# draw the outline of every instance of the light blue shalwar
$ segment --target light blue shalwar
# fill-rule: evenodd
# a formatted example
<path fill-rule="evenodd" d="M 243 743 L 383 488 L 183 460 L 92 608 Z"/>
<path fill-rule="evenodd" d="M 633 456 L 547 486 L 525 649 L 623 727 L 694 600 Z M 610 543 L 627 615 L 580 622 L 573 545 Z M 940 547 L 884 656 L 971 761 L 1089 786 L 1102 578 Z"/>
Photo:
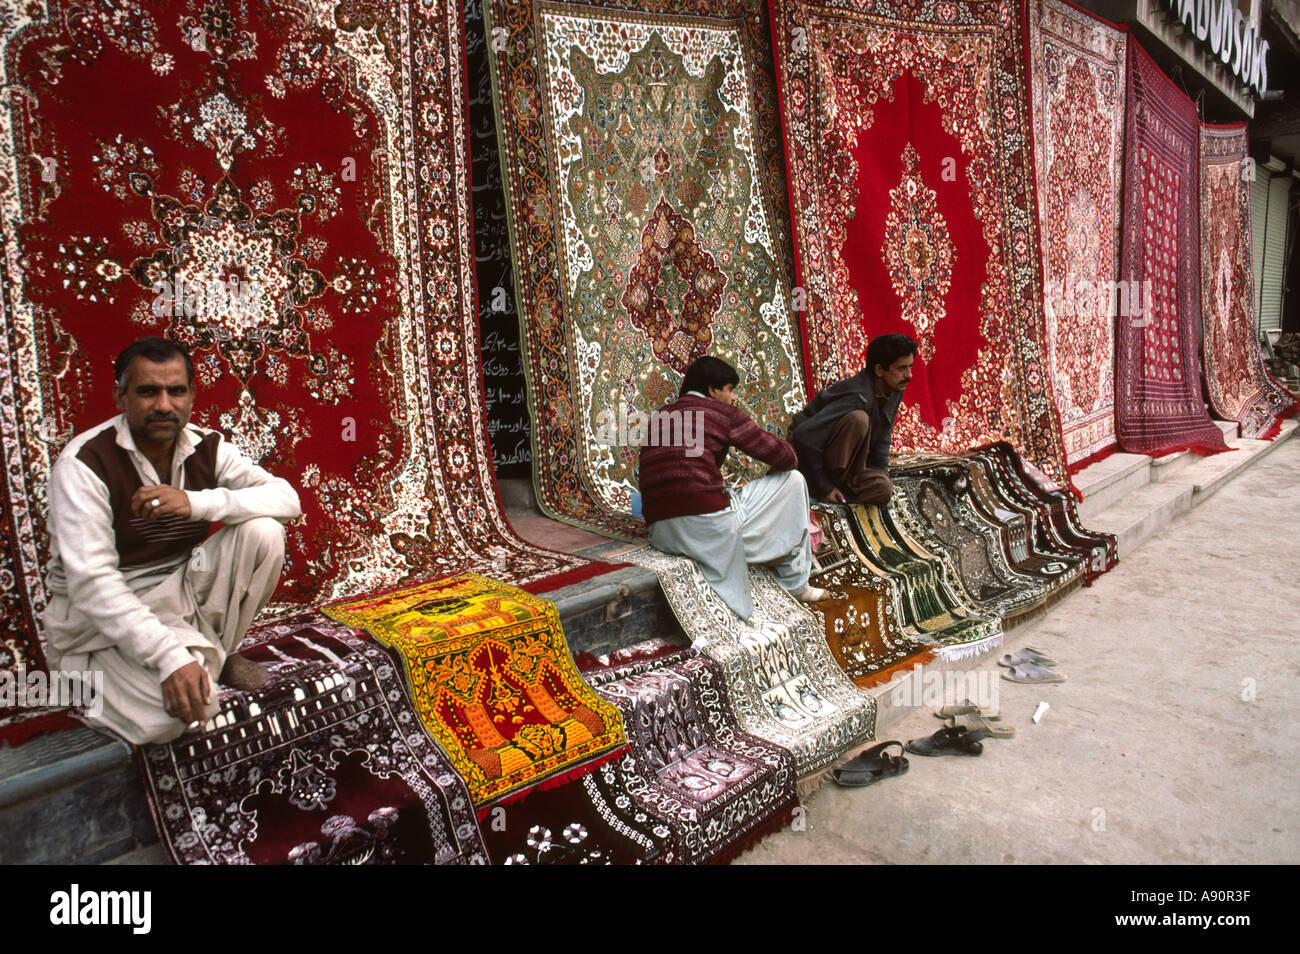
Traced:
<path fill-rule="evenodd" d="M 796 596 L 806 590 L 811 566 L 808 495 L 805 479 L 798 470 L 767 474 L 736 490 L 727 489 L 732 501 L 728 508 L 707 514 L 682 516 L 656 521 L 649 527 L 650 544 L 665 552 L 685 556 L 698 562 L 707 581 L 728 606 L 742 619 L 749 620 L 753 613 L 748 574 L 748 564 L 766 564 L 772 568 L 780 585 Z"/>

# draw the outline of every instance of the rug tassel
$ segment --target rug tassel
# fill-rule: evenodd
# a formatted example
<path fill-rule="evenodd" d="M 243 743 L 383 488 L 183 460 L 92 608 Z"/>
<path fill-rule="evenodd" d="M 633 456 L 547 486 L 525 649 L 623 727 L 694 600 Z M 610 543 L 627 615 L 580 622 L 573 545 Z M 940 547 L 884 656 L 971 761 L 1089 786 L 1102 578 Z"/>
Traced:
<path fill-rule="evenodd" d="M 1004 638 L 1003 633 L 998 633 L 989 637 L 970 643 L 942 647 L 938 650 L 939 658 L 944 661 L 954 661 L 967 659 L 984 654 L 1002 645 Z"/>
<path fill-rule="evenodd" d="M 784 830 L 792 824 L 801 808 L 797 800 L 793 804 L 788 804 L 761 823 L 741 840 L 708 859 L 707 863 L 711 865 L 722 865 L 730 863 L 768 837 Z"/>

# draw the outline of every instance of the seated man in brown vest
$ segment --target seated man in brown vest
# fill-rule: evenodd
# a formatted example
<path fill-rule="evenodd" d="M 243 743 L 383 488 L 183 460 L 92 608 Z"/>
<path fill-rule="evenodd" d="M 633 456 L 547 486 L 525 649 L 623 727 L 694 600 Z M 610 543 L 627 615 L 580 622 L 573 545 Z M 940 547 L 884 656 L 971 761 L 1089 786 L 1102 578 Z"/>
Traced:
<path fill-rule="evenodd" d="M 194 402 L 193 365 L 187 352 L 168 340 L 144 337 L 124 350 L 114 365 L 114 402 L 123 414 L 73 438 L 55 464 L 49 486 L 51 549 L 48 580 L 50 598 L 44 619 L 53 670 L 103 672 L 102 714 L 90 719 L 135 743 L 168 741 L 217 714 L 216 682 L 238 689 L 255 689 L 269 678 L 264 669 L 235 652 L 253 618 L 269 600 L 279 580 L 284 554 L 284 522 L 301 515 L 295 489 L 253 464 L 218 433 L 188 423 Z M 212 521 L 226 525 L 209 538 Z"/>

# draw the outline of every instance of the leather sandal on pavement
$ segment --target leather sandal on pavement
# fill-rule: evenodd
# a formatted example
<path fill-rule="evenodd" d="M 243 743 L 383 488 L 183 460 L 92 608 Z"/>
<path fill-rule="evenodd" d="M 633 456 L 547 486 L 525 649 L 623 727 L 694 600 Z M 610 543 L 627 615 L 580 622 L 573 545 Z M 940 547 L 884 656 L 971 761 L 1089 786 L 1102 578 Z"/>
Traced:
<path fill-rule="evenodd" d="M 995 710 L 980 707 L 970 700 L 966 700 L 960 704 L 945 706 L 933 713 L 936 717 L 942 719 L 950 719 L 957 715 L 970 712 L 978 713 L 987 721 L 998 721 L 1002 718 L 1000 710 Z"/>
<path fill-rule="evenodd" d="M 1013 727 L 1002 725 L 992 725 L 976 711 L 955 714 L 950 724 L 965 731 L 978 730 L 985 736 L 992 738 L 1010 738 L 1015 736 L 1017 730 Z"/>
<path fill-rule="evenodd" d="M 970 731 L 950 726 L 939 730 L 928 738 L 911 740 L 906 745 L 906 750 L 920 756 L 961 755 L 979 756 L 983 750 L 982 742 L 983 732 L 979 730 Z"/>
<path fill-rule="evenodd" d="M 909 761 L 902 755 L 903 747 L 901 742 L 895 740 L 881 743 L 863 751 L 856 757 L 832 772 L 832 777 L 836 784 L 846 787 L 863 787 L 892 776 L 904 774 L 908 771 Z M 888 753 L 886 749 L 897 745 L 900 753 L 896 756 Z"/>

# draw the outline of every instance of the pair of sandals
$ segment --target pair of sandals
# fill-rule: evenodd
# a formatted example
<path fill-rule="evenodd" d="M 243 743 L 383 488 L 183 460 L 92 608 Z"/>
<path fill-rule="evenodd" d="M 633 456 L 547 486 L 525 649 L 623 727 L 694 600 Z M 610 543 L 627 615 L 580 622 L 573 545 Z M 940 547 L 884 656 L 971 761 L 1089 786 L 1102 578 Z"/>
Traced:
<path fill-rule="evenodd" d="M 970 730 L 960 726 L 947 726 L 927 738 L 910 740 L 904 745 L 896 740 L 880 743 L 866 750 L 831 773 L 835 783 L 843 787 L 865 787 L 889 777 L 905 774 L 910 766 L 909 760 L 902 754 L 904 750 L 922 756 L 959 755 L 979 756 L 983 750 L 984 731 L 977 729 Z M 898 748 L 898 755 L 891 754 L 889 748 Z"/>
<path fill-rule="evenodd" d="M 1001 723 L 1001 711 L 986 711 L 970 702 L 955 706 L 946 706 L 935 713 L 936 717 L 944 719 L 950 727 L 968 731 L 981 731 L 984 737 L 993 738 L 1010 738 L 1015 736 L 1016 728 L 993 723 Z"/>
<path fill-rule="evenodd" d="M 998 661 L 998 665 L 1009 670 L 1001 675 L 1004 680 L 1026 684 L 1039 684 L 1062 683 L 1066 682 L 1066 677 L 1053 669 L 1059 664 L 1041 650 L 1031 647 L 1026 647 L 1016 653 L 1005 655 Z"/>

